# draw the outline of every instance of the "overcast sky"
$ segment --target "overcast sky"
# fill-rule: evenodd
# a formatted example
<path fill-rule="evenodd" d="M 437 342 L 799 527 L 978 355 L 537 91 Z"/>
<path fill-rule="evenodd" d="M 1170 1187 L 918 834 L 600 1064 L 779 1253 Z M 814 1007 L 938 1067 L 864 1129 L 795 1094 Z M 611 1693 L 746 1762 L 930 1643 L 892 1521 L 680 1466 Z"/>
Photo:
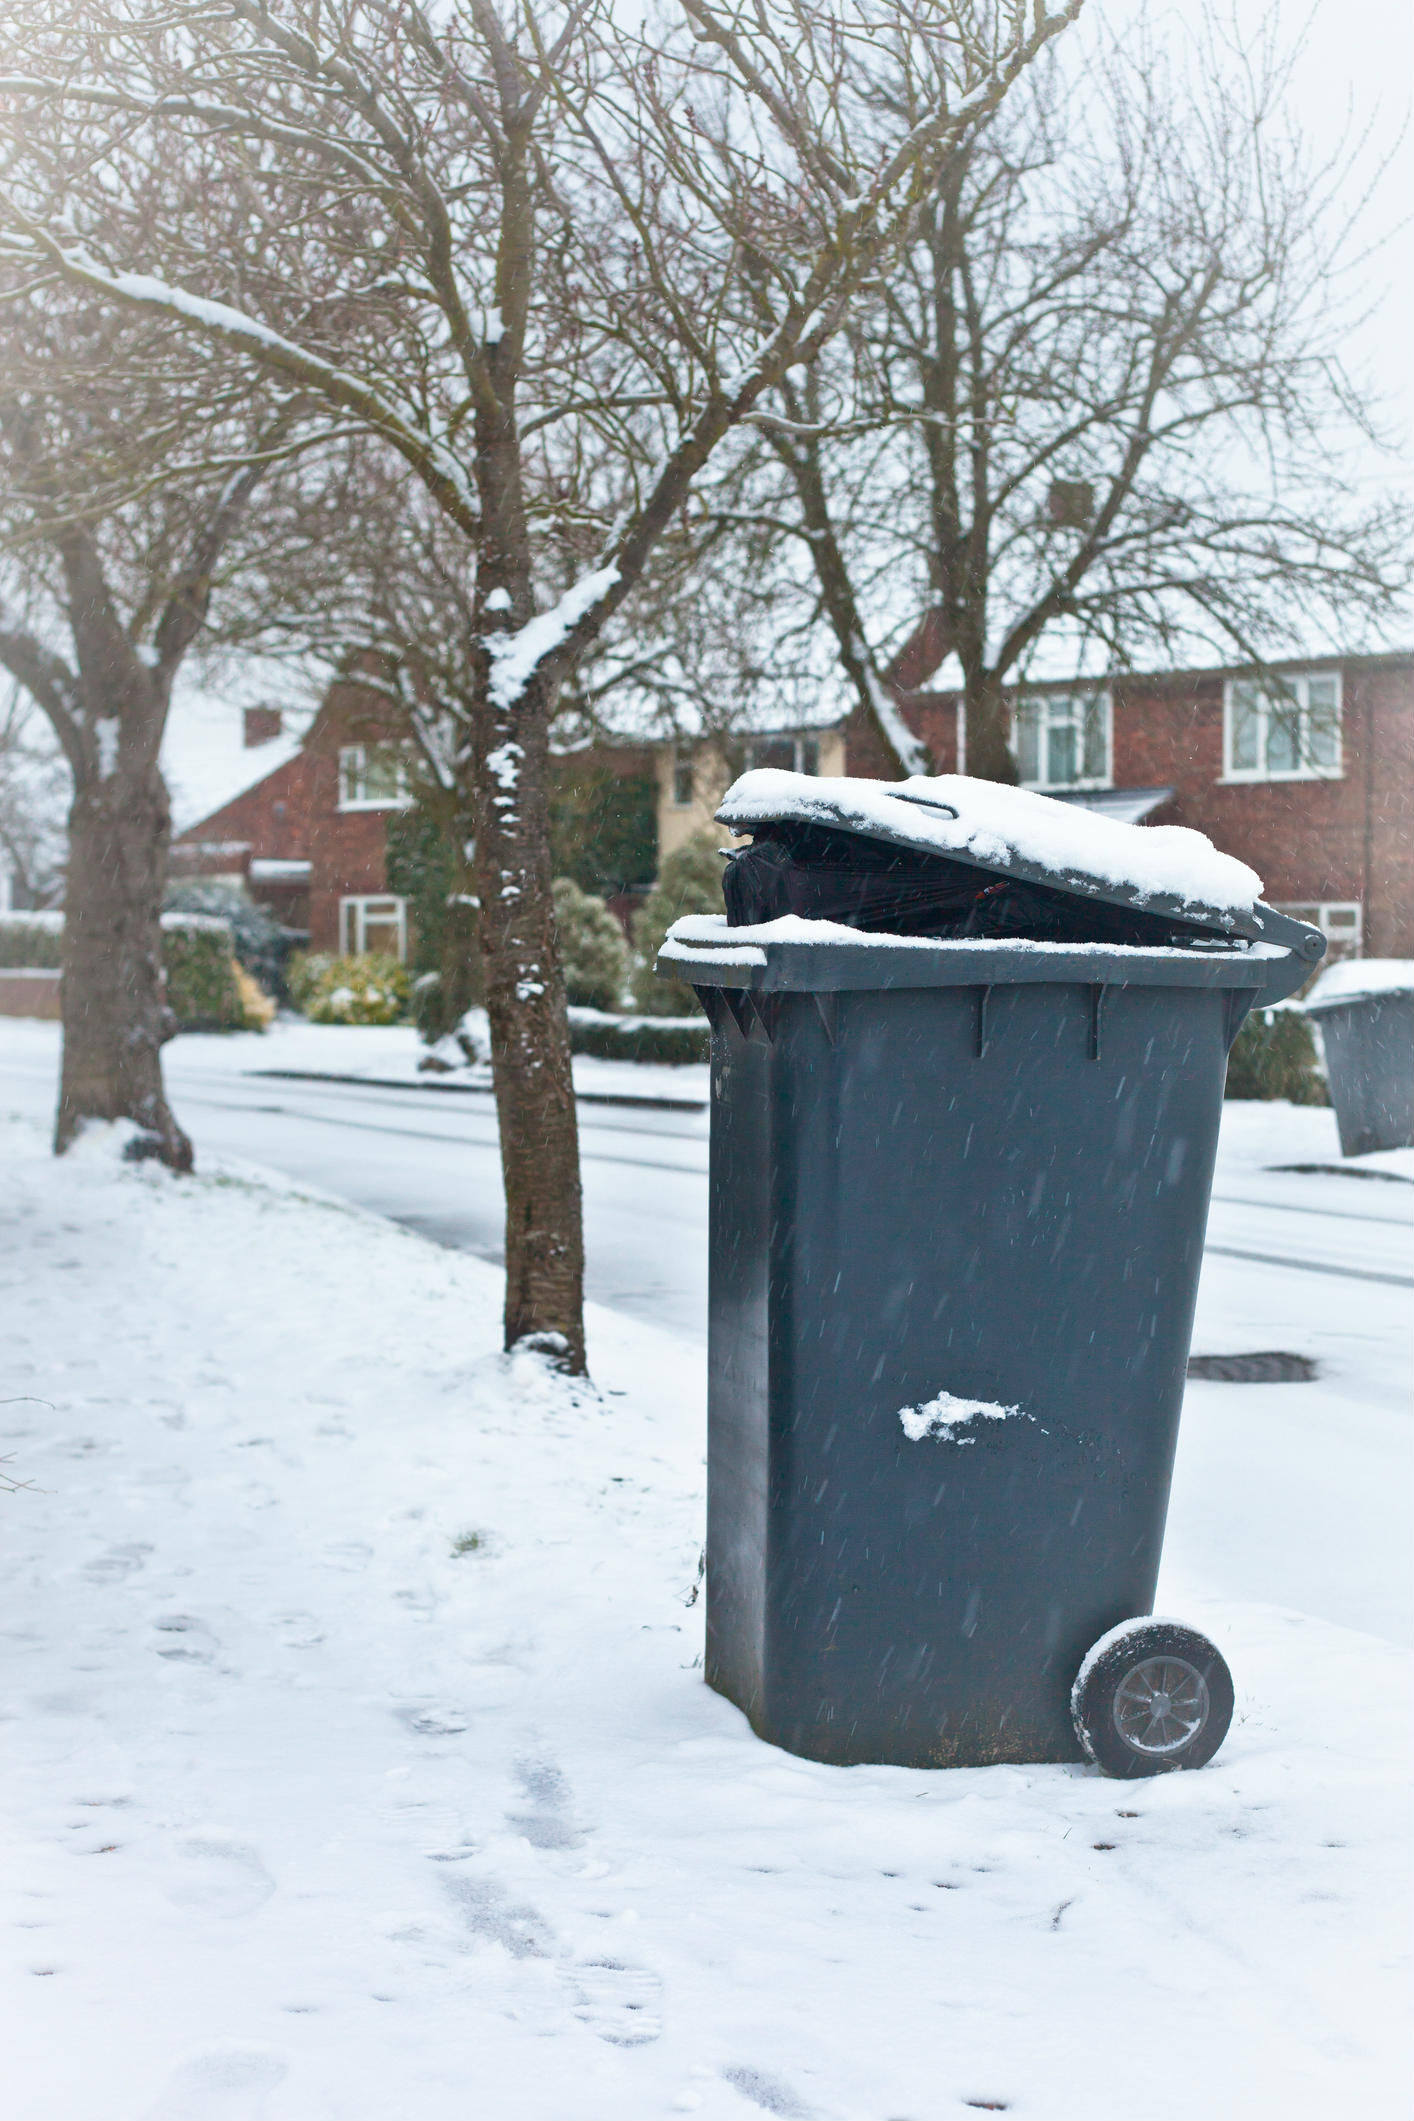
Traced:
<path fill-rule="evenodd" d="M 1414 200 L 1414 145 L 1409 126 L 1410 97 L 1414 82 L 1414 9 L 1408 0 L 1221 0 L 1215 11 L 1233 22 L 1244 38 L 1258 38 L 1265 22 L 1274 22 L 1282 48 L 1297 51 L 1289 86 L 1295 119 L 1319 157 L 1336 151 L 1345 140 L 1353 153 L 1344 189 L 1351 210 L 1374 182 L 1361 222 L 1366 243 L 1387 239 L 1363 272 L 1374 312 L 1351 346 L 1350 366 L 1387 400 L 1402 440 L 1403 465 L 1371 460 L 1371 480 L 1408 479 L 1414 421 L 1414 249 L 1408 224 Z M 1200 0 L 1164 7 L 1161 0 L 1089 0 L 1086 13 L 1116 26 L 1144 11 L 1168 41 L 1191 44 Z M 1370 137 L 1362 150 L 1357 143 L 1368 128 Z"/>

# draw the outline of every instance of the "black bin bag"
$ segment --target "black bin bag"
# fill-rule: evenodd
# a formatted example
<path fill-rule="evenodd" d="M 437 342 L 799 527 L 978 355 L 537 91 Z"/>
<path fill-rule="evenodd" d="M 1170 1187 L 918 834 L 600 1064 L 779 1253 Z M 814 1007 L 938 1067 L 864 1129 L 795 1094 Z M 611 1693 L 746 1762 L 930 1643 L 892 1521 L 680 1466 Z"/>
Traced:
<path fill-rule="evenodd" d="M 1294 991 L 1323 951 L 1319 934 L 1261 904 L 1259 879 L 1193 834 L 1119 825 L 1041 797 L 955 777 L 890 785 L 758 772 L 737 782 L 718 815 L 753 843 L 725 865 L 726 916 L 679 921 L 659 956 L 662 973 L 693 984 L 712 1022 L 706 1675 L 767 1740 L 817 1760 L 937 1767 L 1090 1758 L 1117 1774 L 1201 1765 L 1221 1741 L 1233 1700 L 1222 1657 L 1194 1631 L 1152 1616 L 1229 1046 L 1249 1007 Z"/>

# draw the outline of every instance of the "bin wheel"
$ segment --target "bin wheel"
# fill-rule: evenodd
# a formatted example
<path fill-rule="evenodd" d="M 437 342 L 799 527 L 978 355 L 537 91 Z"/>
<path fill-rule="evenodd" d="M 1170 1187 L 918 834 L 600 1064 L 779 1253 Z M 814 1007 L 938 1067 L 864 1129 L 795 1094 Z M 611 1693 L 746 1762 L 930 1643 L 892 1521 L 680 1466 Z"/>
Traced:
<path fill-rule="evenodd" d="M 1083 1662 L 1071 1693 L 1071 1713 L 1077 1737 L 1088 1758 L 1110 1777 L 1138 1778 L 1173 1770 L 1200 1768 L 1214 1757 L 1227 1734 L 1234 1708 L 1234 1689 L 1228 1666 L 1216 1646 L 1195 1630 L 1168 1620 L 1140 1619 L 1124 1622 L 1097 1641 Z"/>

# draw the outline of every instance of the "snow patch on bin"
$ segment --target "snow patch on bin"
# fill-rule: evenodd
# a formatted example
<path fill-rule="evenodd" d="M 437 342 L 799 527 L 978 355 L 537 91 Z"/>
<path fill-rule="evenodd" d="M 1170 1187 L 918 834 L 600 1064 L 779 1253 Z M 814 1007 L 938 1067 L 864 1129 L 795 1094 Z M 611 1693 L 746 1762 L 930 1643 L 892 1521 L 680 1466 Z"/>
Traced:
<path fill-rule="evenodd" d="M 929 1401 L 900 1409 L 898 1418 L 906 1436 L 913 1442 L 928 1440 L 964 1444 L 976 1442 L 975 1436 L 959 1436 L 957 1431 L 979 1420 L 1035 1419 L 1020 1407 L 963 1398 L 944 1391 Z"/>

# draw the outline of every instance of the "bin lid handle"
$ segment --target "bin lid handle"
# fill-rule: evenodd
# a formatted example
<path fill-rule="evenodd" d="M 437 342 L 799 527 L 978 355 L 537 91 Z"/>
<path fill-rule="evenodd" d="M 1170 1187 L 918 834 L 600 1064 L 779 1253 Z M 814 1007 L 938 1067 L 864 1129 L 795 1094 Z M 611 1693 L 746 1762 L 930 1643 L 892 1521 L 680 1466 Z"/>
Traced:
<path fill-rule="evenodd" d="M 899 790 L 889 790 L 896 800 L 941 812 L 956 821 L 961 813 L 952 805 L 942 800 L 915 793 L 906 793 Z"/>

